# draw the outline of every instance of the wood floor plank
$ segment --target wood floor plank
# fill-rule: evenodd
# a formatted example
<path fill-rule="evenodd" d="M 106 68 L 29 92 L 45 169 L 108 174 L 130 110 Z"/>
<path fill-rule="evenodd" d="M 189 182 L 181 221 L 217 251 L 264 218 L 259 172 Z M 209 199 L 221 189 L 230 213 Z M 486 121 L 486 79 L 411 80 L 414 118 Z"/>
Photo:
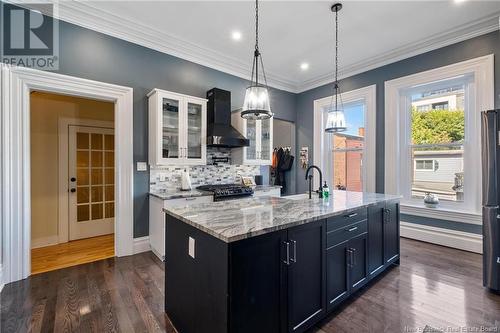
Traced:
<path fill-rule="evenodd" d="M 32 262 L 31 269 L 32 274 L 37 274 L 73 266 L 83 264 L 114 257 L 114 234 L 72 241 L 51 246 L 33 249 L 31 251 L 31 258 Z"/>
<path fill-rule="evenodd" d="M 127 257 L 108 259 L 34 275 L 27 279 L 6 285 L 0 295 L 0 332 L 156 332 L 176 332 L 163 308 L 165 266 L 150 252 Z M 450 327 L 455 330 L 462 327 L 482 327 L 500 329 L 500 296 L 490 293 L 482 287 L 482 259 L 480 255 L 406 239 L 401 239 L 401 265 L 390 270 L 356 293 L 353 298 L 310 331 L 315 333 L 364 332 L 406 332 L 422 330 L 427 325 L 435 328 Z"/>

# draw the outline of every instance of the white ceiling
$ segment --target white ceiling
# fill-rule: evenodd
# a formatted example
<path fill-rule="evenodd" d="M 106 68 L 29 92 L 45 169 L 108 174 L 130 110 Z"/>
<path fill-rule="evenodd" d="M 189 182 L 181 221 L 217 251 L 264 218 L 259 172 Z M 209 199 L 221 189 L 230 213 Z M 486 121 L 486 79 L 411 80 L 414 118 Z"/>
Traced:
<path fill-rule="evenodd" d="M 249 77 L 254 40 L 254 1 L 99 1 L 95 2 L 62 2 L 60 10 L 60 18 L 100 31 L 243 77 Z M 459 2 L 450 1 L 343 1 L 344 7 L 339 14 L 340 34 L 340 66 L 344 76 L 360 72 L 497 29 L 499 25 L 500 1 L 471 1 Z M 334 16 L 330 11 L 331 1 L 262 1 L 260 5 L 260 47 L 270 85 L 292 91 L 302 91 L 331 81 L 333 69 Z M 233 30 L 241 31 L 243 38 L 238 42 L 233 41 L 230 34 Z M 307 61 L 310 65 L 308 71 L 302 71 L 299 65 Z"/>

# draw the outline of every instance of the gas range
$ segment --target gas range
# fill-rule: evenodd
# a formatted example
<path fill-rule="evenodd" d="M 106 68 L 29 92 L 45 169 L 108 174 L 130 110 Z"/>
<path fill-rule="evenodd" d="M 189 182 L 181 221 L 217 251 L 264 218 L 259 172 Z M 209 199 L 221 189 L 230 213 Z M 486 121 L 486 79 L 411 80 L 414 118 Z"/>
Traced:
<path fill-rule="evenodd" d="M 196 187 L 198 190 L 212 192 L 214 197 L 214 201 L 220 201 L 242 197 L 251 196 L 254 192 L 252 188 L 239 184 L 217 184 L 215 185 L 204 185 Z"/>

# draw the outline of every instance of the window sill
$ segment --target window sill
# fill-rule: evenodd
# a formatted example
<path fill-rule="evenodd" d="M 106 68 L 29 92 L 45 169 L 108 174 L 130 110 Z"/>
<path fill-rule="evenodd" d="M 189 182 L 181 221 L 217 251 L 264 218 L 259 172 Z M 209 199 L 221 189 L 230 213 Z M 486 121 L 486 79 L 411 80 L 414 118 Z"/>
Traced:
<path fill-rule="evenodd" d="M 478 213 L 474 212 L 459 210 L 448 207 L 443 207 L 438 205 L 437 207 L 433 208 L 426 207 L 423 203 L 409 202 L 401 202 L 401 213 L 411 215 L 431 218 L 471 224 L 482 225 L 482 215 Z"/>

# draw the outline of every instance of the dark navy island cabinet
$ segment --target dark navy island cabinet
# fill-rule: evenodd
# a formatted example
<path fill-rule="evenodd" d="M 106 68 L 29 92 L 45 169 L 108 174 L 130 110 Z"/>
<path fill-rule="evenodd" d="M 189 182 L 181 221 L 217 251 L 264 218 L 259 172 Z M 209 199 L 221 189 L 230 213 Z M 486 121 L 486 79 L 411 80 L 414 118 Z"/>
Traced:
<path fill-rule="evenodd" d="M 165 309 L 179 333 L 268 332 L 304 332 L 317 323 L 351 295 L 393 264 L 399 264 L 399 201 L 388 201 L 377 205 L 353 210 L 341 215 L 230 243 L 226 243 L 167 214 L 165 276 Z M 194 258 L 187 253 L 190 236 L 196 242 Z"/>

